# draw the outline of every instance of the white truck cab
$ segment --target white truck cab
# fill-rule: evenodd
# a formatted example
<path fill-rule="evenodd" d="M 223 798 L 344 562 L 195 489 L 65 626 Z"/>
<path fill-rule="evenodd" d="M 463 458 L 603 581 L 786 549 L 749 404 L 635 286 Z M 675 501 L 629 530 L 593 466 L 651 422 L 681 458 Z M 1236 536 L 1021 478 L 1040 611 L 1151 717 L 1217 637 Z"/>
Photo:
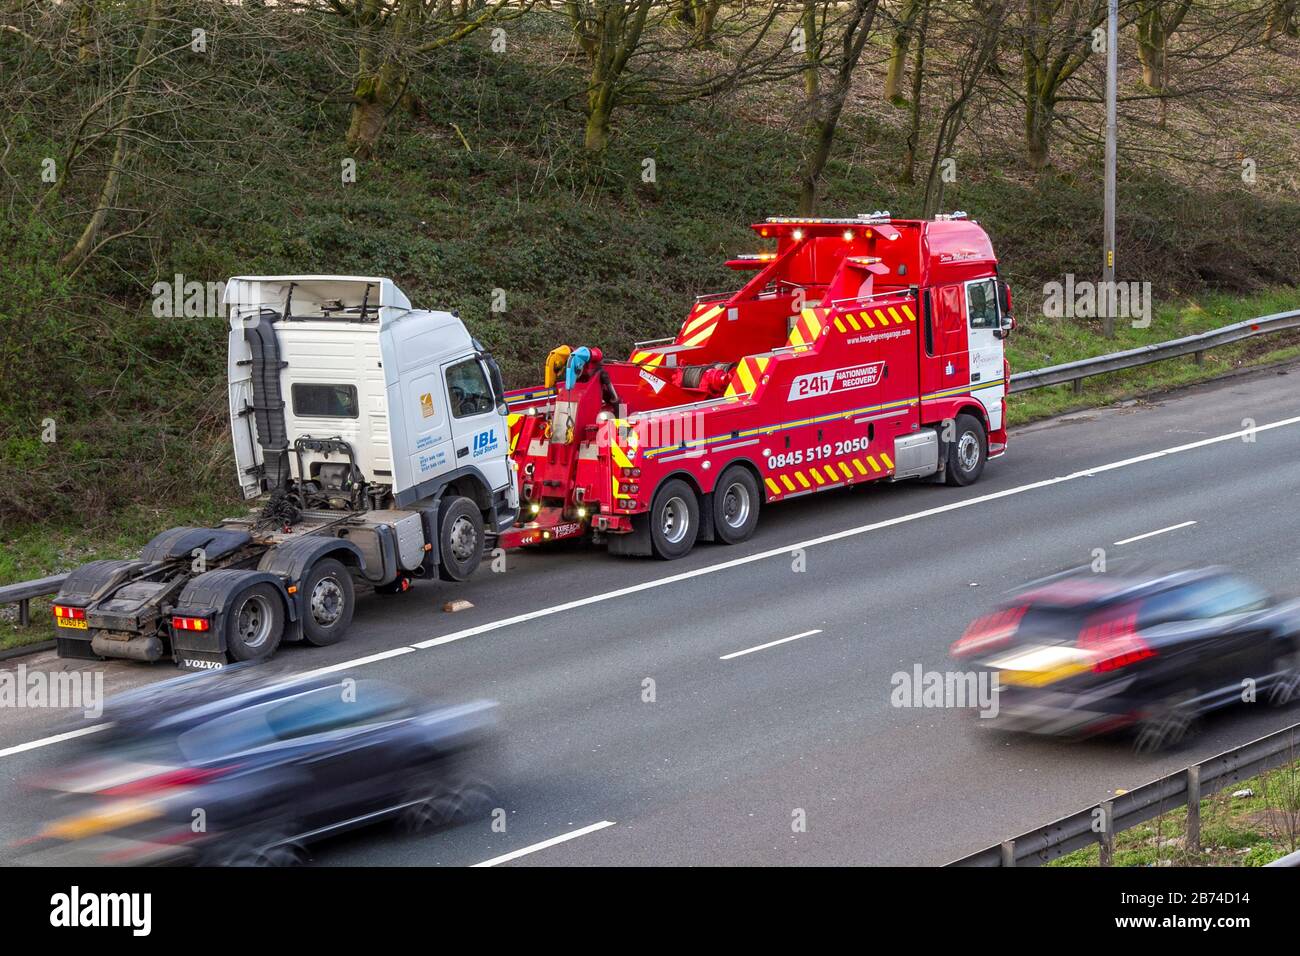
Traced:
<path fill-rule="evenodd" d="M 455 313 L 416 309 L 390 278 L 306 275 L 234 277 L 227 283 L 225 295 L 230 321 L 228 373 L 232 437 L 241 488 L 248 499 L 292 485 L 311 506 L 351 509 L 405 509 L 438 497 L 450 488 L 480 505 L 488 528 L 497 532 L 513 524 L 519 502 L 509 456 L 504 396 L 497 364 L 475 341 Z"/>

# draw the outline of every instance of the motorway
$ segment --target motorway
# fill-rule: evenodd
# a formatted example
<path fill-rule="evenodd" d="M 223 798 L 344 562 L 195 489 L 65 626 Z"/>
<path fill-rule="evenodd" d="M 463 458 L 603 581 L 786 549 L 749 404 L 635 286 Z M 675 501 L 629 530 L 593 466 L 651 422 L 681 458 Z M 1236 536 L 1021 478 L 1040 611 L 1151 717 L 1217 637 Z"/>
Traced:
<path fill-rule="evenodd" d="M 407 596 L 362 598 L 349 640 L 333 648 L 283 647 L 272 666 L 298 671 L 329 666 L 395 682 L 446 702 L 483 697 L 500 701 L 509 743 L 505 833 L 484 821 L 413 839 L 376 827 L 314 847 L 315 865 L 573 865 L 940 864 L 1300 719 L 1300 708 L 1241 707 L 1211 719 L 1192 741 L 1172 753 L 1137 757 L 1123 740 L 1070 743 L 991 734 L 970 711 L 891 707 L 891 674 L 950 668 L 946 650 L 968 623 L 1016 585 L 1093 559 L 1093 548 L 1105 548 L 1108 559 L 1232 565 L 1280 596 L 1300 594 L 1300 367 L 1260 371 L 1144 402 L 1070 415 L 1013 431 L 1009 451 L 970 489 L 911 483 L 839 491 L 788 502 L 765 511 L 754 539 L 736 548 L 705 544 L 677 563 L 618 559 L 579 545 L 511 556 L 504 574 L 483 570 L 466 586 L 419 585 Z M 21 778 L 53 766 L 70 745 L 49 736 L 88 723 L 44 710 L 0 713 L 0 845 L 31 834 L 44 810 L 22 787 Z M 173 674 L 164 666 L 67 664 L 47 655 L 23 661 L 28 667 L 105 669 L 109 692 Z M 468 598 L 475 608 L 451 615 L 439 607 L 451 596 Z"/>

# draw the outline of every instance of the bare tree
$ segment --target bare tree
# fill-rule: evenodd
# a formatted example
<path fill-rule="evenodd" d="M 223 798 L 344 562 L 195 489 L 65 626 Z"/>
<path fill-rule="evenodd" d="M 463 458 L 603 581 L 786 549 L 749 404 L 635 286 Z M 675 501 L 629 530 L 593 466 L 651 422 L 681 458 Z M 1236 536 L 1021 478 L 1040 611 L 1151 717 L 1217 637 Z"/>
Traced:
<path fill-rule="evenodd" d="M 584 145 L 588 157 L 601 157 L 610 143 L 612 116 L 621 105 L 659 107 L 715 95 L 729 89 L 770 81 L 798 69 L 792 65 L 781 66 L 790 54 L 783 44 L 772 42 L 772 29 L 785 6 L 777 0 L 756 15 L 737 9 L 721 17 L 722 4 L 712 3 L 713 19 L 709 19 L 709 47 L 716 47 L 716 54 L 706 60 L 688 57 L 699 45 L 699 25 L 706 12 L 699 3 L 664 4 L 655 0 L 565 0 L 564 11 L 589 71 L 582 98 L 585 121 Z M 690 23 L 697 29 L 684 37 L 675 24 Z"/>
<path fill-rule="evenodd" d="M 832 151 L 836 131 L 845 103 L 852 88 L 854 75 L 871 34 L 878 4 L 876 0 L 851 0 L 843 5 L 825 0 L 805 0 L 801 22 L 806 44 L 804 76 L 805 80 L 806 110 L 805 133 L 808 139 L 808 150 L 799 175 L 800 191 L 797 209 L 802 215 L 815 211 L 822 176 Z"/>

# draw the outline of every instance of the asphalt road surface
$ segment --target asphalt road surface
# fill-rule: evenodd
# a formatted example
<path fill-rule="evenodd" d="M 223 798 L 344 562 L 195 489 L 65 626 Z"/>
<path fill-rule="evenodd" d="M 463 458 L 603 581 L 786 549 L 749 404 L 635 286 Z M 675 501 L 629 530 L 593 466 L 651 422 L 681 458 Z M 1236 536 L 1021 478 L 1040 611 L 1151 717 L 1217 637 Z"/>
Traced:
<path fill-rule="evenodd" d="M 892 707 L 890 678 L 899 671 L 952 669 L 946 650 L 968 623 L 1014 586 L 1090 560 L 1103 547 L 1109 559 L 1231 565 L 1280 596 L 1300 594 L 1300 368 L 1253 373 L 1155 400 L 1066 416 L 1013 432 L 1009 451 L 967 489 L 912 483 L 830 492 L 766 509 L 755 538 L 741 546 L 702 545 L 677 563 L 619 559 L 580 545 L 509 556 L 505 572 L 482 571 L 467 586 L 420 584 L 406 596 L 362 598 L 349 640 L 333 648 L 283 647 L 272 666 L 298 672 L 326 666 L 387 679 L 445 702 L 487 697 L 502 703 L 510 776 L 501 797 L 505 832 L 487 820 L 412 839 L 378 826 L 315 846 L 316 865 L 939 864 L 1299 720 L 1300 710 L 1244 706 L 1210 719 L 1195 739 L 1171 753 L 1138 757 L 1123 740 L 1072 743 L 991 734 L 971 711 Z M 31 834 L 46 811 L 20 781 L 57 763 L 69 745 L 50 737 L 94 722 L 46 710 L 0 711 L 0 845 Z M 73 664 L 45 655 L 3 665 L 104 670 L 108 693 L 174 674 L 167 665 Z M 439 610 L 449 597 L 465 597 L 475 608 L 454 614 Z"/>

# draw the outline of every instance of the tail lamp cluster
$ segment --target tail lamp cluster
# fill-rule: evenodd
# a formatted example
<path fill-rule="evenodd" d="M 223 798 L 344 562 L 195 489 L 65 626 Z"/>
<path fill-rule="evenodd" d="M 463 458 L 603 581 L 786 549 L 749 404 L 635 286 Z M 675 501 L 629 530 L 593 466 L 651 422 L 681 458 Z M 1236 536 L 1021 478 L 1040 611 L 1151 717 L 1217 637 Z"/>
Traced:
<path fill-rule="evenodd" d="M 1134 606 L 1115 611 L 1099 612 L 1088 619 L 1080 632 L 1077 643 L 1079 647 L 1096 655 L 1093 671 L 1099 673 L 1109 672 L 1155 656 L 1155 652 L 1139 635 L 1137 625 L 1138 609 Z"/>
<path fill-rule="evenodd" d="M 1004 644 L 1014 635 L 1029 607 L 1025 605 L 996 610 L 973 621 L 959 640 L 952 645 L 950 652 L 954 657 L 964 656 Z"/>

